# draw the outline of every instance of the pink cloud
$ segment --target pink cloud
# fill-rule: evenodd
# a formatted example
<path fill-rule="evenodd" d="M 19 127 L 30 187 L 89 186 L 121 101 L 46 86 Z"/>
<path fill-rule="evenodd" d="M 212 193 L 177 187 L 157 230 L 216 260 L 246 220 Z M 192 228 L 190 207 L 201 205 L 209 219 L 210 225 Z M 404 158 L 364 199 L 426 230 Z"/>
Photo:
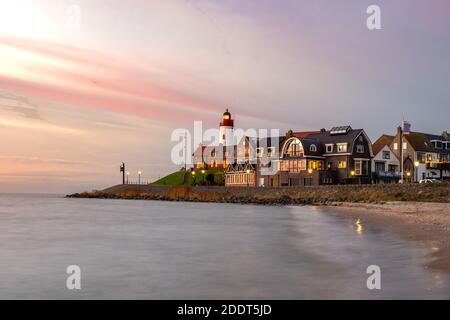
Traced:
<path fill-rule="evenodd" d="M 0 83 L 2 87 L 26 95 L 45 99 L 49 101 L 90 108 L 99 108 L 157 119 L 173 121 L 193 119 L 201 113 L 221 111 L 223 108 L 206 99 L 163 84 L 164 80 L 157 72 L 148 72 L 139 70 L 139 66 L 134 65 L 94 51 L 58 44 L 26 39 L 0 36 L 1 44 L 56 61 L 57 65 L 43 63 L 42 60 L 35 61 L 31 60 L 22 62 L 20 66 L 34 77 L 21 77 L 15 74 L 2 74 L 0 69 Z M 39 76 L 43 75 L 41 82 Z"/>

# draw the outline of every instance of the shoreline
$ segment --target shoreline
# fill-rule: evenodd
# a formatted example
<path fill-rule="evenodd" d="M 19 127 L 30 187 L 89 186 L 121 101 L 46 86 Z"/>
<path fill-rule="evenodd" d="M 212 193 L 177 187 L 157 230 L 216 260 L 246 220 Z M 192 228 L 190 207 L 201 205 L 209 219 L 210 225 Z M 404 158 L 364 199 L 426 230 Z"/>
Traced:
<path fill-rule="evenodd" d="M 360 219 L 361 225 L 365 224 L 382 228 L 398 235 L 404 239 L 420 243 L 429 248 L 431 251 L 423 268 L 428 268 L 443 272 L 450 273 L 450 204 L 446 203 L 400 202 L 389 202 L 384 204 L 366 204 L 344 203 L 333 206 L 324 206 L 322 211 L 326 212 L 331 210 L 335 213 L 356 219 Z"/>

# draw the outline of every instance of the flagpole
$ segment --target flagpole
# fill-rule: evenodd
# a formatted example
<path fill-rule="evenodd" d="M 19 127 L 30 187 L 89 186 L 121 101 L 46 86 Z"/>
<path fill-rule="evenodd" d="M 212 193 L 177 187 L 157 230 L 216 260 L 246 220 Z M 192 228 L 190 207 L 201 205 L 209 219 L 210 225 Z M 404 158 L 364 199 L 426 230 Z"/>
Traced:
<path fill-rule="evenodd" d="M 403 150 L 403 127 L 404 123 L 403 122 L 400 128 L 400 144 L 401 160 L 401 179 L 402 185 L 404 182 L 404 167 Z"/>

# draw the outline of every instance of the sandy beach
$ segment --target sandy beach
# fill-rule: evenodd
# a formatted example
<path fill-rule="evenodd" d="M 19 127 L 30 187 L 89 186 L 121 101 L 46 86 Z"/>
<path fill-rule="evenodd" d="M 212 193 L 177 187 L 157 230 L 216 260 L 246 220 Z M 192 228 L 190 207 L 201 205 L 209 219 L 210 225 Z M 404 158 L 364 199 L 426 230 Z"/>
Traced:
<path fill-rule="evenodd" d="M 424 267 L 432 268 L 447 272 L 450 272 L 450 203 L 399 202 L 388 202 L 380 204 L 358 203 L 335 203 L 329 206 L 325 206 L 323 210 L 331 209 L 345 215 L 360 219 L 362 224 L 369 224 L 378 226 L 389 229 L 404 238 L 409 240 L 422 242 L 433 249 L 433 253 L 429 258 L 429 263 Z"/>

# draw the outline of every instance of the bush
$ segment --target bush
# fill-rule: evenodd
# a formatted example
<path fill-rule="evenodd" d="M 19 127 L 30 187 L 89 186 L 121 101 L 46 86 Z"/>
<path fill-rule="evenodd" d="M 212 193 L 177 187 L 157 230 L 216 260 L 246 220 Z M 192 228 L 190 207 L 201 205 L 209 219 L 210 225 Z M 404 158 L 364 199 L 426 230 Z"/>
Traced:
<path fill-rule="evenodd" d="M 208 173 L 206 176 L 206 181 L 207 181 L 209 185 L 213 185 L 215 180 L 215 176 L 214 173 Z"/>
<path fill-rule="evenodd" d="M 219 186 L 223 186 L 225 184 L 224 173 L 222 172 L 217 172 L 214 176 L 214 184 Z"/>

